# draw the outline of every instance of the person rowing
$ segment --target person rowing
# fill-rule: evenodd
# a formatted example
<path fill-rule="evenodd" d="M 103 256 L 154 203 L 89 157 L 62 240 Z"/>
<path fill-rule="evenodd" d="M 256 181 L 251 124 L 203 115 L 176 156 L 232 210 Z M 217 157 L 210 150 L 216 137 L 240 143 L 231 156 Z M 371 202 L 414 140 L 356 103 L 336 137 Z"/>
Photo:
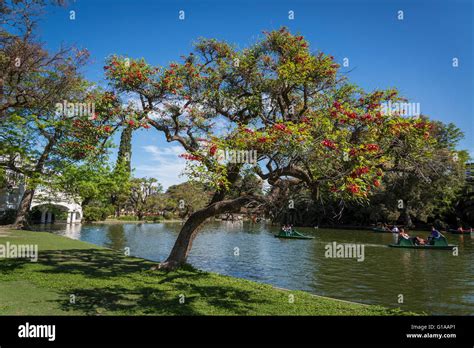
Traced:
<path fill-rule="evenodd" d="M 457 231 L 461 233 L 467 232 L 471 232 L 472 234 L 473 230 L 472 228 L 468 229 L 470 228 L 463 229 L 463 226 L 462 225 L 458 227 Z"/>
<path fill-rule="evenodd" d="M 399 233 L 400 231 L 396 225 L 394 225 L 391 231 L 394 233 Z"/>
<path fill-rule="evenodd" d="M 428 242 L 431 244 L 433 243 L 435 239 L 440 239 L 438 238 L 444 237 L 433 225 L 431 228 L 431 233 L 428 238 Z"/>
<path fill-rule="evenodd" d="M 283 225 L 282 229 L 286 236 L 291 236 L 292 234 L 292 227 L 288 225 Z"/>

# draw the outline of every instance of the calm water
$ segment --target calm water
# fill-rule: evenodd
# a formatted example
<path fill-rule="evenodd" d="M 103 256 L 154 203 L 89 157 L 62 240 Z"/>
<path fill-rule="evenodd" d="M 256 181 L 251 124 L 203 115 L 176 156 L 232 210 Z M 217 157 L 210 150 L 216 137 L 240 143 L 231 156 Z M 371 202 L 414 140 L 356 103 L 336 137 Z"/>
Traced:
<path fill-rule="evenodd" d="M 278 228 L 260 224 L 222 222 L 208 225 L 196 238 L 189 260 L 195 267 L 205 270 L 275 285 L 281 287 L 308 291 L 317 294 L 347 300 L 407 309 L 432 314 L 474 315 L 474 235 L 448 235 L 449 243 L 459 244 L 459 256 L 453 256 L 451 251 L 396 249 L 385 247 L 395 238 L 391 234 L 360 231 L 297 228 L 301 232 L 315 236 L 314 240 L 280 240 L 272 235 L 278 232 Z M 56 233 L 118 250 L 128 247 L 132 255 L 160 262 L 166 258 L 173 245 L 181 225 L 177 223 L 157 224 L 103 224 L 69 226 L 66 231 L 64 225 Z M 325 258 L 325 246 L 335 241 L 339 243 L 361 243 L 365 245 L 365 261 L 359 262 L 355 259 Z M 398 304 L 399 294 L 403 295 L 404 304 Z"/>

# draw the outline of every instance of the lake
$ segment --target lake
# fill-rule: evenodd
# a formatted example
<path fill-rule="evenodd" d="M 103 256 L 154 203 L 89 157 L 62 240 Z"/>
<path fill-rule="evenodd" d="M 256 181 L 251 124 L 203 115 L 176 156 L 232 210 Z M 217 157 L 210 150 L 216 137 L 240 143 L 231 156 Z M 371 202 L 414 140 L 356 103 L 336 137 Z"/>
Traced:
<path fill-rule="evenodd" d="M 316 237 L 311 240 L 284 240 L 273 237 L 279 228 L 263 223 L 253 224 L 245 222 L 217 222 L 209 224 L 198 234 L 188 261 L 196 268 L 274 285 L 280 287 L 307 291 L 316 294 L 350 301 L 394 307 L 431 314 L 474 315 L 474 235 L 447 235 L 450 243 L 459 245 L 459 256 L 453 256 L 453 251 L 396 249 L 388 248 L 387 244 L 394 243 L 393 234 L 359 230 L 342 230 L 298 228 L 299 232 Z M 123 224 L 60 225 L 45 228 L 65 236 L 122 251 L 129 247 L 130 255 L 157 261 L 164 260 L 171 249 L 181 227 L 180 223 L 127 223 Z M 325 257 L 326 245 L 333 243 L 356 243 L 364 245 L 364 260 Z M 416 234 L 426 237 L 428 232 Z"/>

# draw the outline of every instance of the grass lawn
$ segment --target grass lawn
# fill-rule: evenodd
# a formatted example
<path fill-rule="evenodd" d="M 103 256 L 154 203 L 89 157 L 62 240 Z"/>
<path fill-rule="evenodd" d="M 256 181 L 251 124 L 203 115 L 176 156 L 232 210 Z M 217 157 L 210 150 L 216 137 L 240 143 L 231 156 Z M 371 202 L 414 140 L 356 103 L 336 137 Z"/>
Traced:
<path fill-rule="evenodd" d="M 126 257 L 114 251 L 83 242 L 43 232 L 17 231 L 2 229 L 0 233 L 0 244 L 38 244 L 39 256 L 38 262 L 22 259 L 0 259 L 0 315 L 401 315 L 401 311 L 375 306 L 369 306 L 310 295 L 301 291 L 289 291 L 277 289 L 271 286 L 226 276 L 196 270 L 189 268 L 173 272 L 151 271 L 150 267 L 156 263 L 138 258 Z M 294 302 L 290 304 L 290 294 L 294 295 Z M 75 303 L 70 302 L 71 295 L 75 295 Z M 179 302 L 184 295 L 184 303 Z"/>

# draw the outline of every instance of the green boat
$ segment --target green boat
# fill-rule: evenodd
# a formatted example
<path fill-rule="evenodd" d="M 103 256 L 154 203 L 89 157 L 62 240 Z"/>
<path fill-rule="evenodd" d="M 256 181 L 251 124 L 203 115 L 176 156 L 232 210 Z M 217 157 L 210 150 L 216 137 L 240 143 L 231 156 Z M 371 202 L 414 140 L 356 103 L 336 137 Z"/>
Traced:
<path fill-rule="evenodd" d="M 295 230 L 293 230 L 290 232 L 286 232 L 282 230 L 281 230 L 279 234 L 273 235 L 277 238 L 292 239 L 313 239 L 315 238 L 311 236 L 307 236 L 300 233 Z"/>
<path fill-rule="evenodd" d="M 471 234 L 471 230 L 469 229 L 460 231 L 455 229 L 450 229 L 449 232 L 453 234 Z"/>
<path fill-rule="evenodd" d="M 420 245 L 416 245 L 412 242 L 414 241 L 410 239 L 401 238 L 398 244 L 389 244 L 389 247 L 398 248 L 424 249 L 451 250 L 456 247 L 458 246 L 456 245 L 448 244 L 448 243 L 445 237 L 439 237 L 441 238 L 434 239 L 433 244 Z"/>

